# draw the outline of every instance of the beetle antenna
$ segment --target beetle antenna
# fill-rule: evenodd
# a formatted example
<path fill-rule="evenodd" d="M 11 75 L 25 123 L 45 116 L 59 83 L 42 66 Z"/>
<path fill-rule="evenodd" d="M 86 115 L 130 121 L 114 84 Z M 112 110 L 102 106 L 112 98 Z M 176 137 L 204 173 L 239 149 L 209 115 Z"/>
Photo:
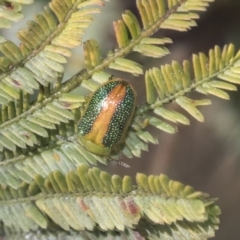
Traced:
<path fill-rule="evenodd" d="M 130 165 L 126 164 L 128 163 L 122 162 L 124 161 L 110 159 L 110 161 L 113 161 L 111 162 L 116 163 L 126 168 L 130 168 Z"/>

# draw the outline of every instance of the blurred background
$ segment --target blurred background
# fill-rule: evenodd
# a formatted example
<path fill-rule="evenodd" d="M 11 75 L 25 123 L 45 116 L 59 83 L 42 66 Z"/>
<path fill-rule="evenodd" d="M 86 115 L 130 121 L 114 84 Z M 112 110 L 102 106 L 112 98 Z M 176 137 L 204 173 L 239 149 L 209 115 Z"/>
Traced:
<path fill-rule="evenodd" d="M 240 239 L 240 114 L 240 91 L 230 94 L 231 100 L 227 101 L 209 96 L 214 105 L 202 107 L 201 110 L 205 117 L 205 123 L 198 123 L 175 104 L 171 103 L 167 107 L 186 114 L 192 122 L 190 126 L 179 125 L 177 134 L 172 135 L 155 130 L 153 134 L 159 139 L 159 145 L 149 145 L 149 151 L 143 153 L 141 158 L 127 159 L 121 159 L 132 167 L 127 168 L 111 163 L 106 167 L 101 168 L 113 173 L 134 176 L 138 172 L 157 175 L 164 172 L 170 178 L 192 186 L 197 190 L 209 193 L 211 197 L 219 197 L 218 204 L 222 211 L 220 228 L 216 233 L 214 240 L 231 240 Z M 217 0 L 209 6 L 208 12 L 200 13 L 201 17 L 197 22 L 198 26 L 186 33 L 162 30 L 154 36 L 170 37 L 174 43 L 167 46 L 172 54 L 160 59 L 145 58 L 137 54 L 131 54 L 129 58 L 135 59 L 147 69 L 153 66 L 158 66 L 176 60 L 181 62 L 185 59 L 191 60 L 191 54 L 201 52 L 208 54 L 209 49 L 218 44 L 221 48 L 226 44 L 232 43 L 236 46 L 236 51 L 240 49 L 240 0 Z M 119 19 L 123 10 L 128 9 L 137 14 L 134 0 L 128 1 L 113 0 L 107 3 L 102 15 L 97 15 L 95 22 L 84 39 L 97 38 L 104 53 L 113 49 L 116 45 L 112 25 L 112 21 Z M 34 5 L 24 7 L 25 18 L 10 31 L 1 31 L 3 35 L 17 43 L 18 41 L 15 37 L 17 29 L 25 27 L 25 21 L 41 10 L 48 1 L 36 0 Z M 66 67 L 66 73 L 63 79 L 67 79 L 84 67 L 81 48 L 73 50 L 73 56 Z M 124 74 L 117 72 L 110 72 L 117 77 L 128 79 L 137 89 L 139 103 L 143 103 L 145 99 L 144 80 L 140 77 L 134 77 L 129 74 Z M 192 92 L 188 97 L 196 99 L 204 98 L 204 96 Z"/>

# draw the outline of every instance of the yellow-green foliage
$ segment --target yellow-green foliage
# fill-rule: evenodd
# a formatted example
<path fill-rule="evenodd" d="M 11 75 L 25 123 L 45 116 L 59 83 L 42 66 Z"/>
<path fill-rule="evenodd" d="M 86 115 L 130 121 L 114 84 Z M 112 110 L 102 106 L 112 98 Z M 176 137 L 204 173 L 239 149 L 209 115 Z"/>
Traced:
<path fill-rule="evenodd" d="M 142 151 L 148 150 L 148 144 L 159 142 L 148 132 L 148 125 L 172 134 L 178 131 L 176 127 L 168 122 L 189 124 L 188 114 L 201 122 L 205 119 L 197 107 L 212 103 L 207 99 L 194 100 L 185 96 L 188 92 L 196 91 L 205 95 L 212 95 L 225 99 L 230 99 L 226 90 L 234 91 L 240 82 L 240 52 L 235 53 L 233 44 L 226 45 L 223 49 L 217 46 L 210 50 L 208 56 L 202 53 L 193 54 L 191 62 L 185 61 L 181 64 L 175 61 L 170 64 L 145 70 L 140 63 L 127 58 L 129 53 L 136 52 L 142 56 L 158 59 L 170 53 L 166 45 L 173 42 L 169 37 L 156 38 L 151 36 L 162 29 L 169 29 L 179 31 L 187 31 L 196 24 L 195 20 L 199 17 L 198 12 L 205 11 L 212 0 L 136 0 L 136 5 L 140 16 L 139 20 L 129 9 L 122 13 L 122 19 L 113 22 L 117 46 L 104 57 L 101 52 L 101 46 L 96 39 L 88 39 L 82 43 L 82 38 L 96 16 L 107 3 L 102 0 L 51 0 L 42 13 L 37 14 L 34 20 L 28 22 L 26 28 L 18 31 L 17 36 L 22 43 L 18 46 L 0 35 L 0 160 L 0 217 L 2 228 L 8 239 L 82 239 L 137 239 L 141 236 L 147 239 L 206 239 L 214 236 L 214 232 L 218 227 L 220 210 L 213 200 L 206 194 L 196 191 L 191 187 L 169 179 L 165 175 L 149 176 L 137 173 L 135 182 L 128 176 L 121 177 L 101 171 L 92 165 L 108 163 L 108 158 L 95 155 L 89 152 L 77 142 L 77 126 L 86 102 L 85 97 L 72 92 L 79 86 L 86 88 L 93 92 L 112 77 L 106 70 L 112 69 L 129 74 L 145 76 L 146 96 L 146 104 L 137 107 L 134 117 L 122 150 L 110 158 L 117 160 L 123 155 L 130 158 L 134 156 L 139 157 Z M 17 21 L 22 17 L 21 4 L 31 4 L 30 0 L 0 1 L 0 28 L 11 28 L 10 21 Z M 79 72 L 63 83 L 64 65 L 71 56 L 71 49 L 83 45 L 85 67 L 79 68 Z M 186 111 L 184 115 L 175 111 L 166 109 L 166 104 L 173 100 Z M 63 141 L 58 136 L 67 137 L 69 142 Z"/>
<path fill-rule="evenodd" d="M 36 174 L 30 184 L 25 183 L 21 183 L 17 190 L 11 187 L 5 187 L 0 189 L 0 219 L 5 222 L 5 227 L 13 232 L 28 232 L 39 228 L 46 229 L 49 227 L 49 218 L 67 232 L 72 229 L 76 231 L 84 230 L 93 231 L 98 226 L 101 230 L 108 231 L 117 230 L 123 232 L 128 229 L 132 229 L 143 221 L 147 229 L 149 224 L 160 224 L 162 228 L 154 227 L 155 231 L 161 234 L 168 229 L 169 235 L 176 234 L 184 238 L 190 233 L 192 240 L 196 236 L 212 236 L 217 226 L 218 221 L 219 209 L 212 200 L 206 198 L 206 194 L 199 192 L 195 192 L 193 188 L 189 186 L 185 186 L 179 182 L 170 180 L 165 175 L 155 176 L 152 175 L 148 177 L 143 174 L 136 174 L 137 187 L 132 185 L 132 179 L 126 175 L 123 179 L 116 175 L 111 176 L 107 173 L 101 171 L 97 168 L 88 168 L 86 164 L 81 164 L 75 171 L 73 170 L 64 175 L 59 171 L 53 171 L 45 178 Z M 187 234 L 187 228 L 194 228 L 197 230 Z M 203 229 L 207 221 L 208 229 Z"/>

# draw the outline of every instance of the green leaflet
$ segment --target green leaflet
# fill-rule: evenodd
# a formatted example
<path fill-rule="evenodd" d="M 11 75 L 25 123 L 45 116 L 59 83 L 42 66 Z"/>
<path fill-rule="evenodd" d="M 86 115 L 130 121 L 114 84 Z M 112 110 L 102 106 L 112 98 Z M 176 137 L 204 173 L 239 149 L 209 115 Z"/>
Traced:
<path fill-rule="evenodd" d="M 189 227 L 196 224 L 200 227 L 202 223 L 208 221 L 212 229 L 214 229 L 220 213 L 218 208 L 213 201 L 200 192 L 194 192 L 193 188 L 184 185 L 176 181 L 170 180 L 166 175 L 154 176 L 147 176 L 143 174 L 137 174 L 136 178 L 137 182 L 136 188 L 132 184 L 132 179 L 126 176 L 122 179 L 118 176 L 113 176 L 96 168 L 88 168 L 87 165 L 81 164 L 74 173 L 74 171 L 65 175 L 58 171 L 53 171 L 45 178 L 40 179 L 39 177 L 34 180 L 36 184 L 24 185 L 19 186 L 19 189 L 25 189 L 30 195 L 19 196 L 20 192 L 15 190 L 10 187 L 4 188 L 0 188 L 0 219 L 10 228 L 14 227 L 17 233 L 22 231 L 26 232 L 40 228 L 47 228 L 50 220 L 56 223 L 60 228 L 69 231 L 71 228 L 77 231 L 82 230 L 88 230 L 92 231 L 97 224 L 103 231 L 109 231 L 118 230 L 122 231 L 133 228 L 138 229 L 142 223 L 141 219 L 145 222 L 150 220 L 158 226 L 170 227 L 173 223 L 178 227 L 171 229 L 170 237 L 176 230 L 176 234 L 186 223 Z M 191 233 L 196 235 L 201 234 L 198 227 Z M 77 186 L 81 186 L 82 184 L 83 188 L 80 192 Z M 16 223 L 15 218 L 22 219 Z M 9 212 L 13 214 L 9 218 Z M 14 200 L 19 198 L 19 202 Z M 106 196 L 102 193 L 108 193 Z M 45 217 L 49 216 L 49 220 Z M 95 191 L 94 195 L 91 194 Z"/>
<path fill-rule="evenodd" d="M 41 230 L 43 237 L 71 239 L 80 236 L 79 231 L 84 230 L 85 237 L 101 239 L 118 237 L 132 239 L 138 236 L 151 239 L 200 239 L 212 237 L 219 221 L 218 216 L 220 211 L 213 201 L 200 192 L 195 192 L 193 188 L 171 180 L 163 175 L 158 176 L 138 174 L 136 178 L 137 187 L 129 176 L 113 176 L 96 168 L 89 169 L 87 165 L 95 165 L 99 162 L 106 165 L 108 159 L 90 153 L 76 141 L 77 125 L 82 116 L 82 110 L 85 106 L 86 100 L 82 93 L 71 92 L 80 85 L 93 92 L 98 86 L 110 80 L 112 72 L 106 72 L 110 69 L 132 74 L 136 76 L 145 74 L 147 97 L 147 103 L 138 107 L 121 152 L 111 159 L 122 159 L 122 154 L 128 157 L 140 157 L 143 150 L 147 152 L 149 143 L 158 144 L 157 138 L 149 133 L 148 124 L 171 134 L 177 132 L 177 127 L 165 121 L 189 125 L 189 120 L 184 112 L 179 113 L 175 104 L 166 109 L 165 104 L 174 101 L 196 119 L 203 121 L 203 116 L 197 107 L 211 103 L 208 99 L 193 100 L 184 95 L 195 90 L 204 94 L 209 94 L 227 99 L 228 95 L 224 90 L 236 90 L 235 83 L 239 83 L 239 52 L 235 56 L 233 45 L 226 46 L 221 50 L 218 46 L 211 50 L 208 57 L 203 54 L 193 55 L 192 63 L 185 61 L 181 64 L 175 61 L 170 64 L 146 70 L 141 64 L 143 57 L 160 58 L 170 53 L 166 45 L 172 43 L 172 39 L 151 37 L 158 29 L 170 29 L 180 31 L 186 31 L 196 25 L 195 19 L 199 17 L 196 11 L 205 11 L 211 0 L 201 0 L 196 4 L 193 0 L 173 1 L 153 0 L 137 0 L 138 18 L 129 10 L 124 12 L 121 19 L 114 22 L 114 29 L 117 47 L 107 52 L 105 57 L 101 52 L 102 46 L 94 39 L 87 39 L 83 44 L 85 70 L 82 70 L 63 83 L 62 81 L 65 70 L 63 65 L 71 55 L 70 49 L 81 45 L 85 32 L 104 3 L 100 0 L 83 1 L 77 0 L 53 0 L 44 11 L 28 22 L 26 28 L 19 31 L 18 36 L 21 42 L 20 46 L 0 37 L 0 102 L 1 106 L 0 121 L 0 149 L 1 153 L 0 172 L 0 217 L 4 222 L 4 232 L 12 239 L 23 239 L 22 232 L 33 238 L 41 238 L 38 234 Z M 10 21 L 21 18 L 20 3 L 30 3 L 31 1 L 15 0 L 14 11 L 4 11 L 0 20 L 0 26 L 10 27 Z M 57 226 L 55 236 L 48 232 L 50 226 Z M 129 60 L 127 55 L 134 51 L 138 53 Z M 59 135 L 66 138 L 68 142 L 60 140 Z"/>

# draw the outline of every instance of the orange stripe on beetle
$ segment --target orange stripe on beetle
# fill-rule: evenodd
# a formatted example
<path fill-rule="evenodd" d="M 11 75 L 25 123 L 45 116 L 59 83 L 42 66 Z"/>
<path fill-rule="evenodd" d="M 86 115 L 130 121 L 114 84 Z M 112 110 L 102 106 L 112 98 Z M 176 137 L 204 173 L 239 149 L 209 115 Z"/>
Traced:
<path fill-rule="evenodd" d="M 104 146 L 103 143 L 103 139 L 107 133 L 109 125 L 109 123 L 112 119 L 117 107 L 122 101 L 126 94 L 126 88 L 123 84 L 119 84 L 111 91 L 107 97 L 103 100 L 102 105 L 100 112 L 94 122 L 92 126 L 91 131 L 87 134 L 85 136 L 86 139 L 95 143 L 99 145 Z"/>
<path fill-rule="evenodd" d="M 117 79 L 108 82 L 100 86 L 92 95 L 87 104 L 86 109 L 78 127 L 80 136 L 80 140 L 82 143 L 89 151 L 99 155 L 107 155 L 119 144 L 124 141 L 136 107 L 136 94 L 134 89 L 126 80 Z"/>

